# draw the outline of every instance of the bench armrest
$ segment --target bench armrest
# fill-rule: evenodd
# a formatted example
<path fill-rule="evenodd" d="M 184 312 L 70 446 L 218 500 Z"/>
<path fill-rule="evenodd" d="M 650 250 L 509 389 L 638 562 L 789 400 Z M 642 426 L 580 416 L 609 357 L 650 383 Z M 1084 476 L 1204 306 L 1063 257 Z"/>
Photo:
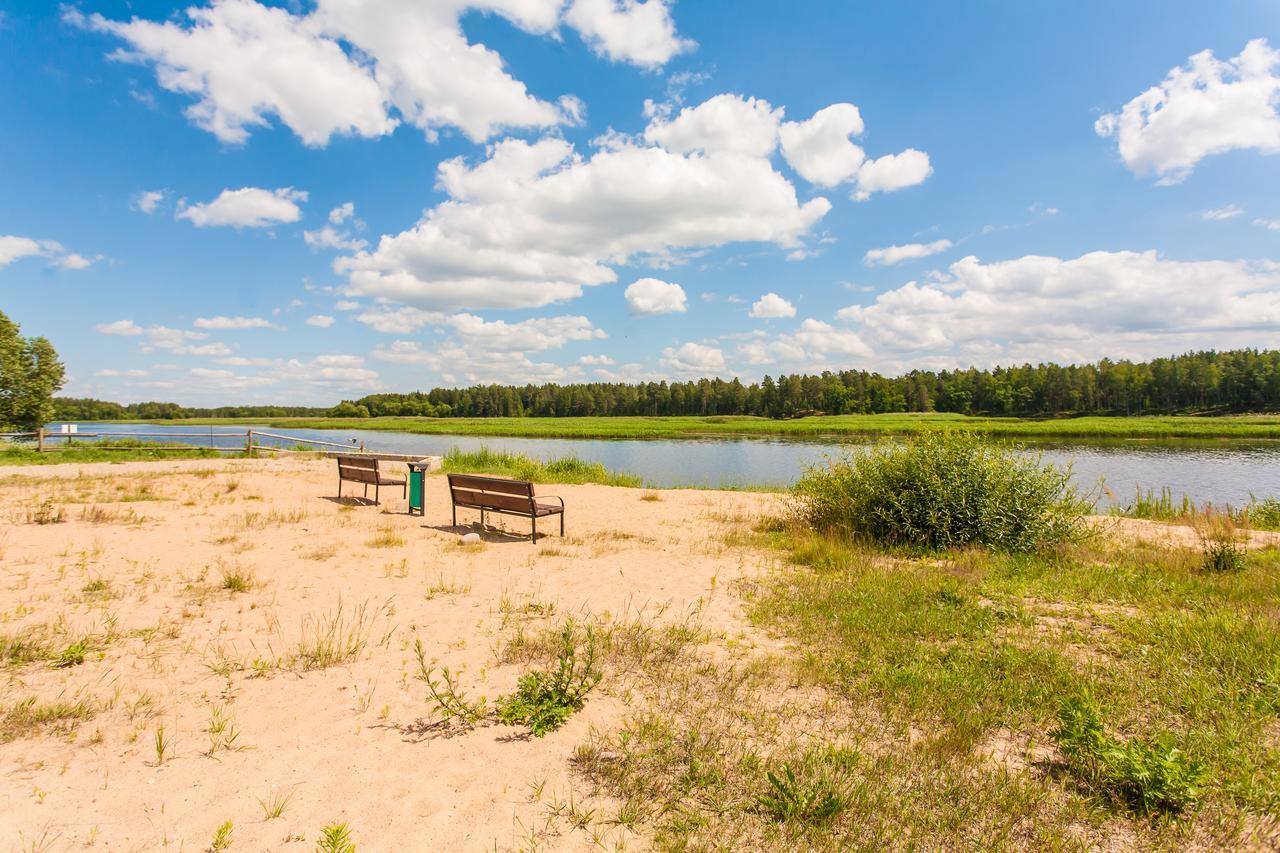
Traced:
<path fill-rule="evenodd" d="M 553 495 L 536 495 L 534 499 L 535 503 L 545 500 L 559 500 L 562 510 L 565 506 L 563 498 Z"/>

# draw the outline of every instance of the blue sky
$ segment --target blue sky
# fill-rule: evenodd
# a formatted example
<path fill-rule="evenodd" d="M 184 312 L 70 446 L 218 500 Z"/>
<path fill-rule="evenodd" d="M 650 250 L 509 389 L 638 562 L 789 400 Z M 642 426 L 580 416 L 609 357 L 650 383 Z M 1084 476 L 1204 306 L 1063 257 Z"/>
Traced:
<path fill-rule="evenodd" d="M 648 380 L 861 368 L 883 370 L 1155 356 L 1204 347 L 1275 346 L 1280 328 L 1280 142 L 1280 18 L 1274 3 L 819 3 L 557 0 L 110 2 L 0 2 L 0 310 L 60 348 L 72 376 L 65 393 L 128 401 L 331 403 L 363 393 L 481 382 Z"/>

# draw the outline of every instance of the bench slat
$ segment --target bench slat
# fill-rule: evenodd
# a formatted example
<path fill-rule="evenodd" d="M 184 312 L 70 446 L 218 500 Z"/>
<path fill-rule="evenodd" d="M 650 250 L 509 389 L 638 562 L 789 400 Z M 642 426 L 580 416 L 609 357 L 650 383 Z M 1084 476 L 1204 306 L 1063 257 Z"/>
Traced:
<path fill-rule="evenodd" d="M 534 487 L 533 483 L 479 475 L 449 474 L 448 478 L 451 487 L 486 492 L 493 492 L 505 494 L 522 496 L 526 498 L 532 497 Z"/>

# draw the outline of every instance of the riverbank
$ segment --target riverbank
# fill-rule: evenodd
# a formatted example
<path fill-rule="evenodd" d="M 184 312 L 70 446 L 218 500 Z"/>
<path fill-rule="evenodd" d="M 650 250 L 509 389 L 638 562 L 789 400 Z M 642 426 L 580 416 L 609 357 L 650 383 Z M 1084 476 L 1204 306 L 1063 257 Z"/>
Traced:
<path fill-rule="evenodd" d="M 1121 417 L 1089 417 L 1040 420 L 978 417 L 937 413 L 821 416 L 784 420 L 739 416 L 682 417 L 451 418 L 412 418 L 408 417 L 348 418 L 189 419 L 166 421 L 120 421 L 116 423 L 220 425 L 264 424 L 276 429 L 382 430 L 433 435 L 590 439 L 665 439 L 756 436 L 807 437 L 854 435 L 900 435 L 938 427 L 977 431 L 1000 437 L 1064 439 L 1280 439 L 1280 415 Z"/>

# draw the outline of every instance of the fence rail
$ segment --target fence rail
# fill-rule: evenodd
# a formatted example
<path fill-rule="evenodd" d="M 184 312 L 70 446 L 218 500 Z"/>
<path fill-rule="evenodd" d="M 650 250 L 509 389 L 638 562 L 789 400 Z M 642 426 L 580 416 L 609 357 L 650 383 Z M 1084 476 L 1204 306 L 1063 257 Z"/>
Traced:
<path fill-rule="evenodd" d="M 338 448 L 348 453 L 374 455 L 367 452 L 362 441 L 357 445 L 319 440 L 250 429 L 242 432 L 55 432 L 39 429 L 35 431 L 0 433 L 0 439 L 25 439 L 35 441 L 37 452 L 59 452 L 71 447 L 77 438 L 96 440 L 85 444 L 100 450 L 126 451 L 136 447 L 109 444 L 109 439 L 166 439 L 163 443 L 148 446 L 148 450 L 163 450 L 183 451 L 197 449 L 217 452 L 244 453 L 251 456 L 258 450 L 280 453 L 295 452 L 296 446 L 303 446 L 308 449 L 299 452 L 310 452 L 310 448 Z M 294 443 L 295 448 L 287 448 L 261 443 L 262 438 Z M 207 444 L 187 443 L 168 441 L 175 438 L 208 440 Z M 235 445 L 218 447 L 214 443 L 215 439 L 235 440 Z M 67 442 L 62 446 L 50 446 L 58 438 Z"/>

